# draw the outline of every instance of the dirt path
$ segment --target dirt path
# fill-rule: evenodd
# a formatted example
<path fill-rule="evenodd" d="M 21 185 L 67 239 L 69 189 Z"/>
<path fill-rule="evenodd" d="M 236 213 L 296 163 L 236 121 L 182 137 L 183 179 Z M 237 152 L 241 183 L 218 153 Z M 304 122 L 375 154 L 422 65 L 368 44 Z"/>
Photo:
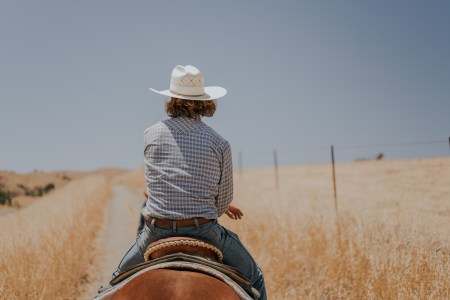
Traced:
<path fill-rule="evenodd" d="M 110 203 L 105 212 L 105 220 L 102 231 L 99 235 L 96 244 L 97 259 L 92 266 L 87 279 L 88 283 L 83 288 L 84 292 L 80 295 L 79 299 L 92 299 L 100 285 L 106 285 L 109 281 L 118 264 L 126 251 L 135 238 L 138 224 L 139 212 L 144 200 L 142 196 L 134 190 L 126 186 L 120 185 L 113 187 L 113 194 Z"/>

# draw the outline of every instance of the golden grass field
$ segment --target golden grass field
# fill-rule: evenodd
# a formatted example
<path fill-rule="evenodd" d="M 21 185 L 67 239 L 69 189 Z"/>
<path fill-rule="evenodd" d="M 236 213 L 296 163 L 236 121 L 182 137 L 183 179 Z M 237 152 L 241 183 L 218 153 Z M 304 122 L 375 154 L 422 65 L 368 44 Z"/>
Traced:
<path fill-rule="evenodd" d="M 236 175 L 236 204 L 244 209 L 245 221 L 239 222 L 224 219 L 222 223 L 237 232 L 257 259 L 264 270 L 269 297 L 273 299 L 450 299 L 450 158 L 404 161 L 376 161 L 358 162 L 336 165 L 338 204 L 338 216 L 334 210 L 331 165 L 315 165 L 284 168 L 280 170 L 280 190 L 276 191 L 274 169 L 250 170 Z"/>
<path fill-rule="evenodd" d="M 280 185 L 278 191 L 275 184 L 275 173 L 273 169 L 253 169 L 235 173 L 235 204 L 244 211 L 244 219 L 237 221 L 221 216 L 220 223 L 236 232 L 261 266 L 264 272 L 269 299 L 450 299 L 450 158 L 433 158 L 407 161 L 363 161 L 336 165 L 338 208 L 336 213 L 334 204 L 331 169 L 331 165 L 307 165 L 281 168 L 279 172 Z M 79 268 L 75 261 L 87 264 L 93 259 L 87 254 L 98 225 L 98 214 L 108 197 L 109 183 L 100 177 L 90 177 L 73 182 L 13 215 L 1 217 L 0 298 L 5 299 L 33 299 L 76 298 L 78 285 L 86 274 L 74 270 Z M 114 177 L 111 184 L 125 184 L 144 192 L 143 173 L 141 169 Z"/>
<path fill-rule="evenodd" d="M 110 197 L 110 187 L 103 176 L 89 176 L 68 183 L 65 187 L 46 196 L 17 212 L 0 217 L 0 254 L 0 299 L 71 299 L 75 298 L 86 274 L 87 267 L 94 259 L 90 248 L 102 221 L 102 208 Z"/>

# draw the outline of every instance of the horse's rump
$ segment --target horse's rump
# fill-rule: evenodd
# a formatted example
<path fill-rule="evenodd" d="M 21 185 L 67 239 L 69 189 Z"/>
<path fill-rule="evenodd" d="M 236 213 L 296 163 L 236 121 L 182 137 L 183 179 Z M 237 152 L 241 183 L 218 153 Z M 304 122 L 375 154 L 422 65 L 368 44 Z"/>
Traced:
<path fill-rule="evenodd" d="M 213 277 L 200 273 L 189 271 L 183 271 L 167 269 L 157 269 L 144 272 L 135 277 L 131 278 L 120 288 L 114 293 L 102 299 L 122 300 L 127 299 L 183 299 L 190 300 L 211 299 L 226 300 L 224 299 L 236 300 L 240 299 L 233 289 L 223 282 Z"/>

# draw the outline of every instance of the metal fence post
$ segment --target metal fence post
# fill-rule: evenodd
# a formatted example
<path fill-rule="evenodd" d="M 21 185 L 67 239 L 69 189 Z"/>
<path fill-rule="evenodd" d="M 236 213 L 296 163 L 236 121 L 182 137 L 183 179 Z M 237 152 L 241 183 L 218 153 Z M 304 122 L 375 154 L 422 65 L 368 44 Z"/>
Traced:
<path fill-rule="evenodd" d="M 331 150 L 332 168 L 333 181 L 334 195 L 334 200 L 335 210 L 337 214 L 337 208 L 338 210 L 337 203 L 337 193 L 336 184 L 335 167 L 334 150 L 334 148 L 332 144 L 331 146 Z"/>

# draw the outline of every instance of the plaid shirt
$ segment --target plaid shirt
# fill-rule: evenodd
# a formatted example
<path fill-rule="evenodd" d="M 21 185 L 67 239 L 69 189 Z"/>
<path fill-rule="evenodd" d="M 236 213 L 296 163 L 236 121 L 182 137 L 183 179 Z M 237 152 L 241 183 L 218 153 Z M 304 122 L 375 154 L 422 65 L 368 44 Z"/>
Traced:
<path fill-rule="evenodd" d="M 144 134 L 145 178 L 147 186 L 148 199 L 143 210 L 143 215 L 163 219 L 171 219 L 176 220 L 200 217 L 211 219 L 219 218 L 225 212 L 232 200 L 233 190 L 231 149 L 229 143 L 211 128 L 200 120 L 183 117 L 177 117 L 160 122 L 147 129 Z"/>

